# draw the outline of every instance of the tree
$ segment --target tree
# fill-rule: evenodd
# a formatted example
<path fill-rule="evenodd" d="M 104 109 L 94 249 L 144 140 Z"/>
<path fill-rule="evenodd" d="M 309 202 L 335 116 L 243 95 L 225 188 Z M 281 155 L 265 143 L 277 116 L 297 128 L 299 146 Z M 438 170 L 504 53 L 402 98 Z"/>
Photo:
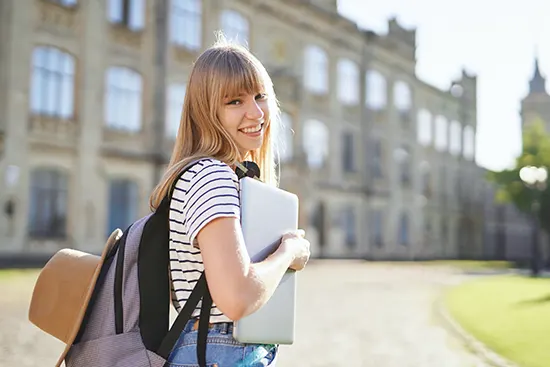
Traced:
<path fill-rule="evenodd" d="M 511 203 L 517 207 L 520 211 L 536 216 L 534 220 L 537 228 L 540 224 L 540 229 L 545 233 L 550 234 L 550 190 L 547 185 L 540 190 L 530 188 L 525 185 L 520 178 L 519 171 L 526 166 L 533 166 L 550 168 L 550 135 L 545 131 L 544 122 L 539 119 L 532 122 L 523 132 L 523 145 L 521 154 L 516 160 L 515 167 L 511 169 L 488 173 L 488 179 L 497 185 L 496 198 L 497 202 L 506 202 Z M 534 241 L 533 260 L 533 274 L 538 273 L 538 246 L 536 238 Z M 537 210 L 532 211 L 536 202 Z M 535 239 L 539 233 L 535 233 Z"/>

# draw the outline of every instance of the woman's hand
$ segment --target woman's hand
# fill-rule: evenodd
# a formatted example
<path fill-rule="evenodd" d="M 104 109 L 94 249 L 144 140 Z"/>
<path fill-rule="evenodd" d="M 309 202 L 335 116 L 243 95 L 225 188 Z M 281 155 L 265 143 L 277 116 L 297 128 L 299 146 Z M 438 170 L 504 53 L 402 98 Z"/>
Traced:
<path fill-rule="evenodd" d="M 292 254 L 293 258 L 290 268 L 298 271 L 303 269 L 306 265 L 309 259 L 310 255 L 310 242 L 304 238 L 306 233 L 302 230 L 297 231 L 288 233 L 283 236 L 278 250 L 288 252 Z"/>

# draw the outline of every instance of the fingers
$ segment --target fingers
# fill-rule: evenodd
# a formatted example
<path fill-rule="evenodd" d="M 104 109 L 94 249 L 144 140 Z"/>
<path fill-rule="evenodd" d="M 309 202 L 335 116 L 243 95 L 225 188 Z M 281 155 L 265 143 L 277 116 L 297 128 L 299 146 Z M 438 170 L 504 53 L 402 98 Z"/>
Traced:
<path fill-rule="evenodd" d="M 300 229 L 299 230 L 287 232 L 288 233 L 284 234 L 283 238 L 290 238 L 294 237 L 305 238 L 305 231 Z"/>

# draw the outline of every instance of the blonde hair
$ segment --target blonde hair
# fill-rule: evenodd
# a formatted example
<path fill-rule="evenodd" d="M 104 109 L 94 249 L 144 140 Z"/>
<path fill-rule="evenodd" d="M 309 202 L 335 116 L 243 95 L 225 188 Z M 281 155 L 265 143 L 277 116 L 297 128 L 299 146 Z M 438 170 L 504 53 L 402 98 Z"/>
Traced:
<path fill-rule="evenodd" d="M 262 180 L 268 184 L 277 185 L 271 132 L 273 123 L 279 123 L 280 112 L 272 81 L 262 63 L 246 49 L 238 45 L 229 43 L 222 38 L 204 52 L 196 60 L 189 78 L 179 127 L 171 158 L 167 169 L 160 182 L 153 191 L 150 198 L 150 208 L 156 210 L 173 185 L 183 169 L 189 162 L 201 158 L 209 157 L 217 159 L 231 166 L 244 159 L 253 161 L 259 166 Z M 217 112 L 225 97 L 237 95 L 241 93 L 254 94 L 262 92 L 267 94 L 269 111 L 264 122 L 264 137 L 262 145 L 259 149 L 249 152 L 242 158 L 236 143 L 220 122 Z"/>

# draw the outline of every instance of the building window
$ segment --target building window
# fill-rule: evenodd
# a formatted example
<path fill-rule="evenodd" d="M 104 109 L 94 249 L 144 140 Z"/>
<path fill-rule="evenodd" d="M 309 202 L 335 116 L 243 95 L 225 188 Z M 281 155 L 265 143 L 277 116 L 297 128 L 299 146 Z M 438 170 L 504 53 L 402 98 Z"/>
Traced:
<path fill-rule="evenodd" d="M 71 7 L 76 5 L 77 4 L 77 0 L 48 0 L 48 1 L 67 7 Z"/>
<path fill-rule="evenodd" d="M 397 81 L 394 85 L 393 96 L 394 100 L 394 104 L 397 110 L 398 115 L 401 123 L 406 124 L 410 124 L 412 119 L 411 113 L 412 105 L 412 101 L 411 90 L 409 86 L 406 82 L 402 81 Z"/>
<path fill-rule="evenodd" d="M 450 153 L 456 156 L 460 154 L 462 149 L 461 144 L 462 133 L 461 124 L 457 121 L 452 121 L 450 125 L 450 142 L 449 149 Z"/>
<path fill-rule="evenodd" d="M 440 168 L 440 178 L 439 182 L 440 192 L 442 199 L 445 199 L 447 191 L 447 185 L 448 179 L 447 174 L 447 170 L 446 166 L 442 165 Z"/>
<path fill-rule="evenodd" d="M 342 219 L 341 227 L 344 232 L 344 238 L 346 246 L 351 249 L 357 246 L 357 242 L 356 229 L 355 216 L 355 212 L 353 207 L 347 207 L 342 210 L 341 215 L 341 221 Z"/>
<path fill-rule="evenodd" d="M 53 47 L 43 46 L 34 48 L 32 56 L 32 69 L 30 107 L 32 114 L 59 118 L 64 119 L 71 119 L 74 115 L 74 92 L 75 62 L 72 56 Z"/>
<path fill-rule="evenodd" d="M 464 133 L 463 131 L 464 136 L 463 143 L 464 144 L 463 148 L 463 152 L 464 158 L 468 159 L 469 160 L 473 160 L 475 156 L 475 134 L 474 129 L 473 127 L 468 125 L 464 129 Z"/>
<path fill-rule="evenodd" d="M 399 167 L 400 176 L 400 180 L 403 185 L 409 185 L 411 182 L 411 155 L 409 147 L 404 145 L 395 151 L 395 159 Z"/>
<path fill-rule="evenodd" d="M 136 132 L 141 129 L 142 113 L 142 78 L 140 74 L 131 69 L 123 67 L 112 67 L 107 70 L 106 77 L 105 110 L 105 121 L 107 126 L 112 129 L 123 130 L 131 132 Z"/>
<path fill-rule="evenodd" d="M 372 142 L 370 151 L 372 152 L 370 159 L 371 165 L 370 169 L 371 173 L 374 178 L 383 178 L 383 150 L 382 141 L 379 139 L 373 139 Z"/>
<path fill-rule="evenodd" d="M 355 159 L 355 155 L 354 138 L 353 133 L 349 132 L 345 132 L 342 136 L 342 164 L 344 172 L 350 173 L 355 171 L 356 166 Z"/>
<path fill-rule="evenodd" d="M 305 49 L 304 56 L 304 86 L 311 92 L 317 94 L 324 94 L 328 93 L 329 82 L 328 79 L 328 57 L 326 52 L 320 47 L 312 45 L 308 45 Z"/>
<path fill-rule="evenodd" d="M 423 237 L 424 241 L 424 245 L 430 245 L 430 242 L 432 238 L 432 226 L 429 217 L 425 217 L 424 226 L 424 233 Z"/>
<path fill-rule="evenodd" d="M 328 129 L 325 124 L 317 120 L 309 120 L 304 124 L 303 139 L 303 144 L 306 154 L 309 167 L 314 169 L 318 169 L 324 166 L 329 150 L 329 134 Z"/>
<path fill-rule="evenodd" d="M 365 102 L 367 107 L 373 110 L 380 110 L 385 108 L 387 103 L 387 83 L 385 77 L 379 72 L 375 70 L 369 70 L 366 75 L 366 89 Z"/>
<path fill-rule="evenodd" d="M 201 0 L 172 0 L 170 28 L 171 34 L 171 41 L 175 44 L 191 50 L 197 50 L 201 47 L 202 35 L 202 9 Z"/>
<path fill-rule="evenodd" d="M 138 191 L 138 185 L 133 181 L 126 179 L 114 179 L 109 182 L 109 196 L 108 207 L 109 212 L 108 216 L 107 235 L 109 235 L 117 228 L 124 230 L 134 221 L 137 219 L 139 198 Z"/>
<path fill-rule="evenodd" d="M 66 174 L 54 169 L 43 169 L 42 168 L 31 171 L 30 198 L 29 223 L 29 233 L 31 237 L 38 238 L 64 238 L 66 234 L 67 206 L 68 190 L 68 180 Z"/>
<path fill-rule="evenodd" d="M 407 214 L 403 213 L 400 218 L 399 225 L 399 244 L 403 246 L 407 246 L 409 243 L 409 219 Z"/>
<path fill-rule="evenodd" d="M 431 176 L 430 171 L 427 171 L 422 173 L 422 191 L 423 195 L 427 198 L 431 197 L 432 192 L 431 183 Z"/>
<path fill-rule="evenodd" d="M 359 83 L 359 69 L 356 63 L 348 59 L 340 59 L 338 63 L 338 97 L 341 102 L 346 105 L 355 105 L 359 103 L 360 90 Z"/>
<path fill-rule="evenodd" d="M 280 123 L 274 123 L 272 126 L 272 133 L 275 152 L 277 152 L 279 157 L 278 158 L 280 162 L 284 162 L 288 161 L 292 158 L 293 154 L 293 142 L 294 136 L 292 128 L 292 119 L 290 115 L 285 112 L 281 112 L 281 119 Z"/>
<path fill-rule="evenodd" d="M 412 106 L 412 102 L 411 91 L 409 86 L 406 82 L 402 81 L 396 81 L 394 85 L 394 89 L 393 94 L 395 107 L 400 111 L 406 111 L 410 110 Z"/>
<path fill-rule="evenodd" d="M 110 23 L 122 25 L 133 31 L 137 31 L 144 28 L 145 18 L 145 0 L 108 0 L 108 19 Z"/>
<path fill-rule="evenodd" d="M 426 146 L 432 144 L 432 115 L 428 110 L 424 109 L 419 109 L 417 117 L 417 139 L 420 144 Z"/>
<path fill-rule="evenodd" d="M 376 210 L 371 212 L 371 224 L 372 240 L 374 245 L 379 248 L 383 246 L 384 238 L 383 218 L 383 214 L 381 210 Z"/>
<path fill-rule="evenodd" d="M 224 34 L 227 39 L 234 42 L 238 43 L 244 46 L 248 46 L 249 42 L 249 23 L 247 19 L 240 13 L 234 10 L 224 10 L 221 14 L 221 27 Z"/>
<path fill-rule="evenodd" d="M 179 129 L 183 107 L 186 91 L 186 84 L 173 84 L 168 87 L 167 109 L 166 118 L 166 135 L 170 138 L 176 138 Z"/>
<path fill-rule="evenodd" d="M 447 149 L 448 141 L 448 124 L 447 120 L 444 116 L 438 115 L 435 119 L 435 148 L 440 151 L 444 151 Z"/>

